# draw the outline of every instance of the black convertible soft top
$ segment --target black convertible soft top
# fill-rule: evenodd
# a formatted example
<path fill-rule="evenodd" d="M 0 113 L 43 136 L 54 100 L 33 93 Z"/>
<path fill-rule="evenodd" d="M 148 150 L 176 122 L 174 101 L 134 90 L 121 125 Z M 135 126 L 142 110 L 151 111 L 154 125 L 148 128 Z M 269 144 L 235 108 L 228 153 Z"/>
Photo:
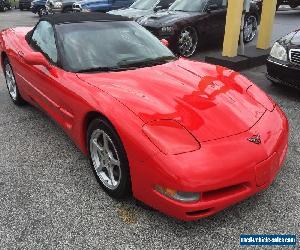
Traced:
<path fill-rule="evenodd" d="M 120 16 L 96 12 L 98 13 L 73 13 L 57 14 L 44 17 L 39 20 L 43 21 L 47 21 L 54 25 L 59 24 L 71 23 L 75 23 L 89 21 L 130 21 L 131 19 L 124 17 Z"/>

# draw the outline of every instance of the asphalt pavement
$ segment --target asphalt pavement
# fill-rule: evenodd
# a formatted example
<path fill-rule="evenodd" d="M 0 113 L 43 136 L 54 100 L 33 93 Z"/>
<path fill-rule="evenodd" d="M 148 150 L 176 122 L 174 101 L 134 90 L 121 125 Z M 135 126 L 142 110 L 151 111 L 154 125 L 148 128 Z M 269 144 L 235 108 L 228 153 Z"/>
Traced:
<path fill-rule="evenodd" d="M 272 85 L 265 77 L 266 68 L 263 66 L 242 72 L 266 91 L 286 112 L 290 125 L 290 142 L 287 160 L 278 176 L 269 189 L 251 198 L 208 218 L 193 222 L 181 222 L 140 205 L 133 200 L 118 202 L 108 197 L 99 187 L 87 160 L 58 126 L 42 112 L 28 105 L 20 108 L 13 105 L 7 92 L 2 71 L 0 75 L 0 249 L 153 249 L 254 249 L 239 246 L 239 234 L 296 234 L 300 236 L 300 92 L 290 88 Z M 300 10 L 298 11 L 279 11 L 276 17 L 273 40 L 290 31 L 299 27 Z M 33 25 L 39 20 L 33 13 L 16 11 L 0 13 L 0 29 L 8 27 Z M 271 248 L 257 247 L 260 249 L 277 249 Z"/>

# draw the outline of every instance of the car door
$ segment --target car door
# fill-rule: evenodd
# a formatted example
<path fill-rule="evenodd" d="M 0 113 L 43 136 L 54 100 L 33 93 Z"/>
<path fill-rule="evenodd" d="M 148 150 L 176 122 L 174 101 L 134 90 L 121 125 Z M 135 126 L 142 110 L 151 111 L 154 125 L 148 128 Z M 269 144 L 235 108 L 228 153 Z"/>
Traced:
<path fill-rule="evenodd" d="M 23 76 L 27 84 L 31 90 L 29 94 L 31 99 L 42 108 L 55 120 L 68 131 L 72 128 L 74 117 L 74 113 L 69 104 L 73 102 L 76 97 L 69 94 L 68 85 L 72 81 L 70 78 L 70 74 L 58 67 L 59 57 L 55 39 L 54 30 L 51 24 L 46 21 L 40 21 L 32 35 L 29 42 L 32 49 L 43 54 L 43 56 L 47 59 L 51 66 L 51 70 L 42 65 L 31 65 L 30 72 L 23 72 L 24 76 Z"/>

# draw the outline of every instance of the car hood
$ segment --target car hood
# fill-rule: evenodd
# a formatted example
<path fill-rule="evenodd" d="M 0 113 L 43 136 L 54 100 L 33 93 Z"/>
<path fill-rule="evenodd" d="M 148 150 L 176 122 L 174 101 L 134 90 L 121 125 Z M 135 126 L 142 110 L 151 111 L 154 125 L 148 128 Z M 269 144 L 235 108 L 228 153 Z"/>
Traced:
<path fill-rule="evenodd" d="M 123 16 L 136 19 L 150 14 L 154 12 L 153 11 L 152 9 L 148 10 L 142 10 L 131 8 L 127 8 L 123 9 L 115 10 L 108 12 L 110 14 Z"/>
<path fill-rule="evenodd" d="M 219 66 L 211 65 L 181 59 L 177 61 L 149 68 L 144 68 L 119 72 L 88 74 L 78 74 L 79 78 L 88 83 L 95 86 L 114 97 L 130 109 L 141 119 L 146 123 L 151 121 L 165 119 L 172 119 L 177 121 L 187 129 L 200 141 L 207 141 L 221 138 L 241 133 L 250 129 L 263 115 L 266 109 L 246 93 L 246 89 L 253 84 L 238 73 Z"/>
<path fill-rule="evenodd" d="M 300 46 L 300 30 L 298 30 L 293 32 L 292 32 L 285 36 L 280 39 L 279 42 L 280 43 L 284 45 L 289 47 L 290 46 Z"/>
<path fill-rule="evenodd" d="M 169 11 L 161 11 L 163 12 L 158 12 L 151 15 L 148 15 L 138 20 L 138 23 L 144 26 L 150 26 L 154 25 L 165 26 L 172 25 L 183 20 L 187 20 L 194 17 L 202 15 L 201 13 L 195 12 L 197 13 L 189 12 Z"/>

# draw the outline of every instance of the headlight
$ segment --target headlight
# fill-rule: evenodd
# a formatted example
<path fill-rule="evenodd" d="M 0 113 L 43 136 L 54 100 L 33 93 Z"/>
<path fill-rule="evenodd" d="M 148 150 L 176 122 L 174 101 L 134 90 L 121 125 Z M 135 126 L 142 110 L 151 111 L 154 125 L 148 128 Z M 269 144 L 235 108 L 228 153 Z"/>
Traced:
<path fill-rule="evenodd" d="M 169 154 L 172 155 L 180 154 L 195 151 L 200 149 L 200 145 L 198 141 L 181 125 L 177 122 L 172 120 L 159 120 L 157 121 L 149 122 L 143 126 L 143 131 L 152 143 L 163 153 L 167 155 Z"/>
<path fill-rule="evenodd" d="M 175 30 L 174 29 L 172 26 L 168 26 L 166 27 L 162 27 L 161 29 L 162 33 L 171 33 Z"/>
<path fill-rule="evenodd" d="M 285 47 L 281 45 L 277 42 L 276 41 L 272 48 L 270 54 L 273 57 L 279 60 L 283 61 L 287 61 L 287 51 Z"/>
<path fill-rule="evenodd" d="M 62 2 L 55 2 L 54 5 L 55 8 L 61 8 L 62 6 Z"/>
<path fill-rule="evenodd" d="M 156 191 L 165 196 L 174 200 L 187 203 L 194 202 L 196 202 L 200 200 L 200 193 L 190 192 L 182 192 L 174 190 L 169 188 L 165 188 L 159 185 L 156 185 L 155 188 Z"/>

